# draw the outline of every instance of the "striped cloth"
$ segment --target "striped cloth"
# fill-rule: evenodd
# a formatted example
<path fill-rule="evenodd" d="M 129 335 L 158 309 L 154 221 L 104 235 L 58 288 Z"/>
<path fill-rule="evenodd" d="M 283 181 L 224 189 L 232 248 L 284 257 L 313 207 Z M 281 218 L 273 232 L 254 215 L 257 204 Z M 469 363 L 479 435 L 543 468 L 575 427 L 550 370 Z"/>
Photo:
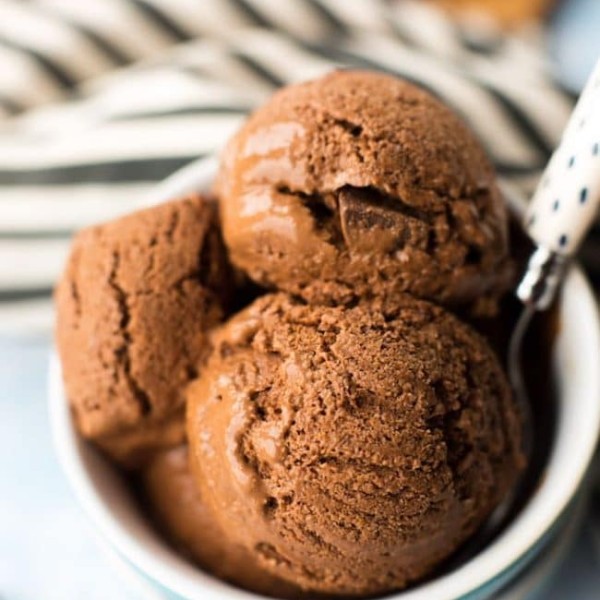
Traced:
<path fill-rule="evenodd" d="M 385 0 L 179 0 L 0 0 L 0 325 L 0 329 L 46 329 L 51 323 L 50 291 L 64 261 L 72 233 L 79 228 L 141 207 L 154 184 L 191 160 L 214 153 L 239 125 L 245 114 L 279 86 L 318 75 L 335 67 L 354 66 L 384 70 L 419 83 L 449 104 L 467 120 L 486 147 L 499 172 L 529 194 L 560 135 L 574 99 L 555 82 L 537 45 L 517 37 L 503 37 L 488 22 L 451 23 L 438 10 L 421 3 Z"/>

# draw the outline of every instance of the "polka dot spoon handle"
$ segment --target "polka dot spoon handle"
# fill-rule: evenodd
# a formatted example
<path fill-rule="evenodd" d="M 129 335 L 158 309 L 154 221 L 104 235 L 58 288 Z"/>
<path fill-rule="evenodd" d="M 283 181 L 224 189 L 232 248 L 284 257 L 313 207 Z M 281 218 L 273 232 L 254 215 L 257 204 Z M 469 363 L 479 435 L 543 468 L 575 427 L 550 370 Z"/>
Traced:
<path fill-rule="evenodd" d="M 522 449 L 525 456 L 530 458 L 534 444 L 533 417 L 520 359 L 524 337 L 535 313 L 549 306 L 556 293 L 570 258 L 576 254 L 583 239 L 594 221 L 600 200 L 600 60 L 583 91 L 564 132 L 560 145 L 554 153 L 548 165 L 526 213 L 524 226 L 537 247 L 530 259 L 524 276 L 517 290 L 517 295 L 525 306 L 512 333 L 508 348 L 507 367 L 510 382 L 523 416 Z M 504 523 L 517 498 L 526 485 L 527 473 L 523 473 L 513 492 L 495 511 L 487 525 L 494 533 L 498 530 L 498 523 Z"/>
<path fill-rule="evenodd" d="M 525 228 L 538 247 L 538 251 L 533 255 L 527 272 L 517 292 L 518 296 L 526 303 L 533 302 L 541 309 L 545 308 L 551 301 L 568 259 L 576 254 L 583 240 L 594 221 L 600 205 L 600 60 L 596 66 L 582 93 L 565 130 L 560 144 L 554 153 L 542 177 L 525 216 Z"/>

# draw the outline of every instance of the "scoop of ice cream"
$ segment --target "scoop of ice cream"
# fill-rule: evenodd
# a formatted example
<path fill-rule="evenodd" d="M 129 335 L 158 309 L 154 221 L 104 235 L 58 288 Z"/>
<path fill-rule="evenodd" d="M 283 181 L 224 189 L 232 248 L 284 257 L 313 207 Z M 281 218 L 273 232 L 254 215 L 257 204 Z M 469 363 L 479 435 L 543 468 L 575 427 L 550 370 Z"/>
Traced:
<path fill-rule="evenodd" d="M 143 501 L 159 528 L 173 544 L 177 548 L 206 570 L 214 575 L 257 593 L 270 595 L 279 598 L 297 598 L 302 596 L 301 591 L 294 586 L 278 579 L 259 566 L 254 555 L 238 544 L 230 543 L 217 524 L 203 501 L 189 469 L 187 446 L 181 446 L 156 455 L 141 472 L 140 481 Z"/>
<path fill-rule="evenodd" d="M 519 416 L 503 372 L 493 351 L 477 333 L 441 308 L 409 297 L 399 298 L 396 309 L 385 314 L 364 303 L 352 308 L 306 305 L 283 294 L 264 296 L 224 325 L 216 336 L 213 352 L 200 378 L 188 388 L 187 425 L 192 463 L 204 498 L 224 531 L 254 554 L 261 567 L 305 589 L 336 594 L 376 594 L 400 588 L 427 574 L 472 534 L 512 486 L 521 465 Z"/>
<path fill-rule="evenodd" d="M 452 112 L 426 92 L 402 80 L 378 73 L 341 71 L 310 82 L 284 88 L 250 117 L 224 150 L 216 188 L 220 198 L 224 235 L 233 261 L 259 283 L 299 294 L 312 303 L 344 302 L 369 297 L 393 300 L 401 291 L 450 305 L 477 303 L 487 306 L 507 283 L 507 214 L 495 182 L 494 172 L 477 140 Z"/>
<path fill-rule="evenodd" d="M 229 277 L 229 269 L 216 221 L 216 205 L 202 197 L 191 197 L 142 211 L 109 223 L 84 230 L 75 239 L 65 272 L 56 290 L 57 323 L 56 336 L 66 390 L 80 433 L 98 443 L 108 454 L 125 465 L 137 464 L 149 450 L 181 443 L 184 436 L 184 400 L 181 388 L 195 375 L 202 357 L 207 351 L 206 331 L 222 319 Z"/>

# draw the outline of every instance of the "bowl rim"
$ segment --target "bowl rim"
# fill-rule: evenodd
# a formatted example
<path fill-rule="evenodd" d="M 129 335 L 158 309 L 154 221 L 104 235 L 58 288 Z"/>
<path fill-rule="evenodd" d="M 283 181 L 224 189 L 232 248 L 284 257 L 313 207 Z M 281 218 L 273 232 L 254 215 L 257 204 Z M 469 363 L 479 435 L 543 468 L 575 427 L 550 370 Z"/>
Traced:
<path fill-rule="evenodd" d="M 559 425 L 569 419 L 574 405 L 586 416 L 577 421 L 577 435 L 567 442 L 564 431 L 558 425 L 543 480 L 525 506 L 510 525 L 488 547 L 454 570 L 414 587 L 390 595 L 389 599 L 408 600 L 453 600 L 485 590 L 497 589 L 503 582 L 502 575 L 524 563 L 567 508 L 581 486 L 591 462 L 600 431 L 600 371 L 594 366 L 594 357 L 600 356 L 600 317 L 595 298 L 589 283 L 580 268 L 573 265 L 562 289 L 561 312 L 572 305 L 570 320 L 585 331 L 582 354 L 590 364 L 585 385 L 579 385 L 579 397 L 559 402 L 557 421 Z M 153 552 L 131 536 L 97 490 L 83 460 L 82 450 L 85 444 L 76 433 L 62 388 L 60 364 L 54 352 L 51 356 L 49 378 L 49 404 L 52 433 L 59 461 L 79 502 L 100 533 L 118 553 L 140 571 L 168 590 L 187 598 L 222 598 L 225 592 L 229 598 L 250 599 L 264 597 L 231 586 L 183 562 L 178 566 L 161 564 Z M 212 157 L 188 165 L 160 184 L 148 200 L 149 206 L 193 191 L 209 189 L 217 169 L 216 159 Z M 524 203 L 510 186 L 502 186 L 511 210 L 521 214 Z M 554 356 L 563 371 L 569 367 L 569 356 Z M 563 443 L 559 449 L 556 444 L 559 438 Z"/>

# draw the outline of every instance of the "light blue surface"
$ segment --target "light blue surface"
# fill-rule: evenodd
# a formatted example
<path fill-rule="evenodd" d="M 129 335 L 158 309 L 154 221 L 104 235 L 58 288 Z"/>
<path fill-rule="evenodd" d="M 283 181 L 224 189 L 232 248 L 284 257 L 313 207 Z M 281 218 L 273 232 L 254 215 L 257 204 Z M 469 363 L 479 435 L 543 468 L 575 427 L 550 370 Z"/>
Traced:
<path fill-rule="evenodd" d="M 122 600 L 135 598 L 115 573 L 108 557 L 95 541 L 89 524 L 77 506 L 57 463 L 51 443 L 46 402 L 45 378 L 49 344 L 47 339 L 15 340 L 0 338 L 0 599 L 5 600 Z"/>
<path fill-rule="evenodd" d="M 571 0 L 562 3 L 553 21 L 552 31 L 550 37 L 550 49 L 559 70 L 561 78 L 568 87 L 573 90 L 580 90 L 590 73 L 595 63 L 600 57 L 600 0 Z M 600 590 L 598 596 L 600 598 Z"/>
<path fill-rule="evenodd" d="M 46 404 L 45 378 L 49 343 L 47 339 L 21 340 L 0 338 L 0 599 L 5 600 L 135 600 L 144 596 L 126 583 L 97 542 L 89 525 L 78 507 L 60 471 L 52 449 Z M 557 579 L 541 597 L 545 600 L 594 600 L 600 597 L 600 565 L 596 560 L 587 526 L 575 551 L 557 575 Z"/>

